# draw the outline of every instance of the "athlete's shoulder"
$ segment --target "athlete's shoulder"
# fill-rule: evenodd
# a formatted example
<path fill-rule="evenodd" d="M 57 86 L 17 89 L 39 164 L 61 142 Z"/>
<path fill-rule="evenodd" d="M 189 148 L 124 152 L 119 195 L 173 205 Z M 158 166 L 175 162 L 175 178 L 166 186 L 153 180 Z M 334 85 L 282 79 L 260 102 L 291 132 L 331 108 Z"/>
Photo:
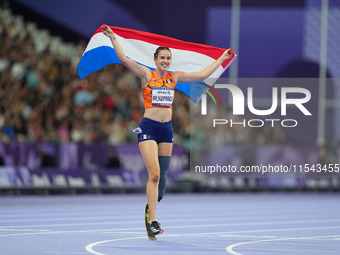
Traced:
<path fill-rule="evenodd" d="M 171 73 L 172 77 L 173 77 L 176 84 L 177 84 L 177 83 L 179 79 L 179 77 L 180 77 L 185 73 L 181 71 L 174 71 L 172 72 Z"/>
<path fill-rule="evenodd" d="M 167 72 L 166 78 L 165 79 L 166 83 L 170 85 L 171 84 L 173 84 L 173 87 L 176 83 L 176 82 L 172 74 L 172 72 Z"/>

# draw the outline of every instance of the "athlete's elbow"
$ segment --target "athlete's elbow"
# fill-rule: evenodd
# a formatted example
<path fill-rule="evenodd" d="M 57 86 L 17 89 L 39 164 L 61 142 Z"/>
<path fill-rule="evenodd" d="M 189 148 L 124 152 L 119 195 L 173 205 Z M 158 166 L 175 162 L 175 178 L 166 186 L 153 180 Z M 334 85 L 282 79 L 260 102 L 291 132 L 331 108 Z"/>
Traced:
<path fill-rule="evenodd" d="M 128 57 L 127 59 L 124 55 L 124 57 L 119 57 L 120 62 L 125 66 L 126 66 L 128 62 Z"/>
<path fill-rule="evenodd" d="M 207 79 L 210 75 L 210 74 L 206 72 L 202 72 L 199 76 L 199 80 L 203 80 Z"/>

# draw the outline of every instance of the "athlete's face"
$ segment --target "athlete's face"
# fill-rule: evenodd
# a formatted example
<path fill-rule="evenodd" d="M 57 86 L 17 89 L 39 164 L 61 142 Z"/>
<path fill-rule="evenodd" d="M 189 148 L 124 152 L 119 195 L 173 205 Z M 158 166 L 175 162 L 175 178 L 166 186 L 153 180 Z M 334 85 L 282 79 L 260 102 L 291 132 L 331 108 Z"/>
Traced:
<path fill-rule="evenodd" d="M 169 69 L 171 62 L 172 59 L 171 52 L 167 50 L 162 50 L 158 52 L 158 56 L 154 60 L 157 68 L 161 70 L 166 71 Z"/>

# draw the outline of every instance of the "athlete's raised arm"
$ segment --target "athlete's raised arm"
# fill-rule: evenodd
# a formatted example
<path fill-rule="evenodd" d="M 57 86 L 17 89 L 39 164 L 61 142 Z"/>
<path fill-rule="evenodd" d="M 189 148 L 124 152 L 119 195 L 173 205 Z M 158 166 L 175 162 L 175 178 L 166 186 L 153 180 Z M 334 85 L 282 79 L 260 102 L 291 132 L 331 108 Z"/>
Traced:
<path fill-rule="evenodd" d="M 173 72 L 173 76 L 177 83 L 183 83 L 192 82 L 196 81 L 203 80 L 209 77 L 218 67 L 220 65 L 226 60 L 232 57 L 234 55 L 230 53 L 229 52 L 230 49 L 228 49 L 213 63 L 201 71 L 199 72 L 189 72 L 189 73 L 178 71 Z"/>
<path fill-rule="evenodd" d="M 143 81 L 143 80 L 147 83 L 149 80 L 151 76 L 151 70 L 137 63 L 133 60 L 129 58 L 127 58 L 114 33 L 110 27 L 106 25 L 102 26 L 104 27 L 100 27 L 105 35 L 109 37 L 111 41 L 118 58 L 124 66 L 125 66 Z"/>

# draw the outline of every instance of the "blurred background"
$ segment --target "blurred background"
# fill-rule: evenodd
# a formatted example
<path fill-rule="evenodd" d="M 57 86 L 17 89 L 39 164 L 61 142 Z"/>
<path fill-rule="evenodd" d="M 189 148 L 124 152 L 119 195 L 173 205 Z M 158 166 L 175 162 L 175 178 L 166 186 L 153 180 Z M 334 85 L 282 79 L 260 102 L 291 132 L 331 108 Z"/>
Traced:
<path fill-rule="evenodd" d="M 340 85 L 337 78 L 340 78 L 340 2 L 335 0 L 288 0 L 272 1 L 268 0 L 182 1 L 149 0 L 145 1 L 129 0 L 124 1 L 104 0 L 61 0 L 57 1 L 31 0 L 2 0 L 0 5 L 0 190 L 2 194 L 26 194 L 81 193 L 144 192 L 147 175 L 136 141 L 136 135 L 130 131 L 138 126 L 144 111 L 139 80 L 122 65 L 110 65 L 82 80 L 77 77 L 77 66 L 91 35 L 103 24 L 140 30 L 172 37 L 182 40 L 225 48 L 233 48 L 239 57 L 222 76 L 235 80 L 251 78 L 314 78 L 316 85 L 311 87 L 313 115 L 312 130 L 303 141 L 304 147 L 300 150 L 296 149 L 301 143 L 302 130 L 292 135 L 283 128 L 274 129 L 260 128 L 253 135 L 249 129 L 224 129 L 224 137 L 219 139 L 218 150 L 225 162 L 233 162 L 236 154 L 243 160 L 251 158 L 253 164 L 259 164 L 263 158 L 274 157 L 277 164 L 286 164 L 293 155 L 298 155 L 303 163 L 328 163 L 339 164 L 340 154 Z M 203 177 L 190 172 L 190 148 L 195 145 L 190 143 L 190 109 L 193 103 L 184 95 L 178 92 L 175 98 L 173 116 L 175 143 L 169 175 L 169 192 L 233 191 L 260 190 L 340 190 L 339 173 L 333 173 L 325 178 L 302 178 L 294 177 L 292 182 L 268 182 L 262 175 L 252 176 L 252 182 L 245 177 L 225 176 L 222 183 L 217 176 Z M 272 97 L 267 92 L 260 89 L 255 94 L 259 102 Z M 250 144 L 254 148 L 261 148 L 261 153 L 241 149 Z M 203 129 L 199 132 L 203 137 L 207 135 Z"/>

